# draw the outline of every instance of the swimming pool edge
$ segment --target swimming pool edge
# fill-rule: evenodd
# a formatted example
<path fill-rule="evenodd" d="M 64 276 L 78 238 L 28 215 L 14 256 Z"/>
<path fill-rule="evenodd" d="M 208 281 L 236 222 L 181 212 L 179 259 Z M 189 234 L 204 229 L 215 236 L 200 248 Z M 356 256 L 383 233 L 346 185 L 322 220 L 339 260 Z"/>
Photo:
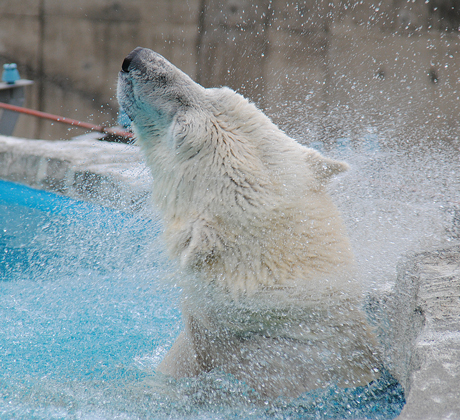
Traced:
<path fill-rule="evenodd" d="M 26 139 L 0 135 L 0 179 L 67 196 L 76 199 L 90 202 L 123 211 L 134 212 L 144 207 L 149 195 L 151 179 L 150 174 L 144 163 L 137 146 L 105 142 L 89 139 L 73 140 L 69 141 L 61 140 L 44 140 Z"/>

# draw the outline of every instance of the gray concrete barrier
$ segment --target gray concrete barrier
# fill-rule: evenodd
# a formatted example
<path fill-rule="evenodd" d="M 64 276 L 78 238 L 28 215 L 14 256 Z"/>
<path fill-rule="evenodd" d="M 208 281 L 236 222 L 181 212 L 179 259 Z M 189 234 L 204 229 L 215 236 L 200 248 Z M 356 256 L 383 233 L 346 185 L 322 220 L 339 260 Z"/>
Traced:
<path fill-rule="evenodd" d="M 48 191 L 126 211 L 134 211 L 143 206 L 149 194 L 150 174 L 143 161 L 137 146 L 104 142 L 88 139 L 69 141 L 53 141 L 21 139 L 12 137 L 0 136 L 0 178 Z"/>
<path fill-rule="evenodd" d="M 404 419 L 460 419 L 460 244 L 449 248 L 406 256 L 404 261 L 399 265 L 397 280 L 391 292 L 375 296 L 370 301 L 370 311 L 376 320 L 384 350 L 387 366 L 404 388 L 407 402 L 399 418 Z"/>

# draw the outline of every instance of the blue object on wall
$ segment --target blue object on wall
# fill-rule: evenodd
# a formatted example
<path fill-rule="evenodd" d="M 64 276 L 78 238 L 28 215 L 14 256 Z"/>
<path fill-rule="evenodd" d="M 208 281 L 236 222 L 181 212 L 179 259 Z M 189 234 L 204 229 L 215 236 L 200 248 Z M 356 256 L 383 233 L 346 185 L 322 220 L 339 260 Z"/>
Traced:
<path fill-rule="evenodd" d="M 17 64 L 16 63 L 13 63 L 9 64 L 4 64 L 3 66 L 2 81 L 8 84 L 13 84 L 18 80 L 20 80 L 20 76 L 17 68 Z"/>

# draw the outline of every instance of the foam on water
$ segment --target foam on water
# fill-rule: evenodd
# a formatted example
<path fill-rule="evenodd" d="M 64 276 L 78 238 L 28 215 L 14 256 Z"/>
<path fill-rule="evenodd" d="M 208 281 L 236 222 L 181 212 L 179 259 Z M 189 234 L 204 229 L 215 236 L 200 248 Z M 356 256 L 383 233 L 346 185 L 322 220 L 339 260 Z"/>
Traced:
<path fill-rule="evenodd" d="M 174 270 L 166 258 L 159 234 L 161 227 L 158 221 L 130 215 L 0 181 L 0 264 L 1 269 L 0 316 L 2 327 L 0 334 L 0 419 L 148 419 L 181 418 L 185 419 L 258 418 L 394 418 L 404 403 L 402 388 L 386 372 L 379 381 L 368 386 L 354 389 L 330 388 L 309 393 L 292 402 L 282 400 L 265 401 L 243 383 L 222 372 L 212 372 L 193 379 L 175 381 L 155 374 L 155 369 L 181 330 L 179 291 L 163 280 Z"/>

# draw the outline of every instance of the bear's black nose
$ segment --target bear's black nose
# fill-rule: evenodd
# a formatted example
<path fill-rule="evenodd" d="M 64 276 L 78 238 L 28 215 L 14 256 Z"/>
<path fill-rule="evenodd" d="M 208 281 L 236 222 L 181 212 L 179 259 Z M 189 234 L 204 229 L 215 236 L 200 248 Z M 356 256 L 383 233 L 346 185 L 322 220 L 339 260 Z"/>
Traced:
<path fill-rule="evenodd" d="M 129 71 L 129 66 L 132 60 L 132 58 L 129 54 L 123 61 L 122 66 L 122 70 L 123 72 L 128 73 Z"/>
<path fill-rule="evenodd" d="M 138 47 L 137 47 L 126 56 L 122 64 L 122 72 L 129 73 L 129 68 L 132 62 L 135 58 L 143 49 L 144 48 Z"/>

